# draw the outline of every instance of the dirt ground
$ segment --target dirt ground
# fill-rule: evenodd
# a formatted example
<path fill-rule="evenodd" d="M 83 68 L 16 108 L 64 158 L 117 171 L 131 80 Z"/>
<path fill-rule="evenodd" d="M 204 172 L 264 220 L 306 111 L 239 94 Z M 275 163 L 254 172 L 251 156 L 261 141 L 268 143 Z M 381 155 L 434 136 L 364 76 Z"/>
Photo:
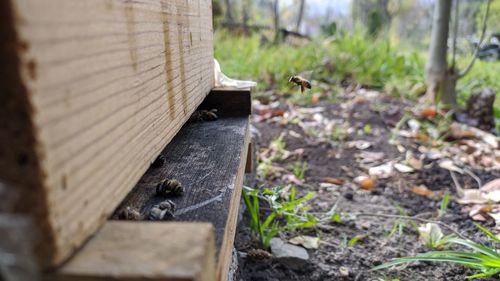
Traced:
<path fill-rule="evenodd" d="M 389 233 L 400 219 L 372 216 L 353 216 L 360 213 L 404 215 L 413 216 L 421 214 L 423 218 L 431 218 L 439 208 L 443 192 L 448 190 L 453 200 L 456 196 L 456 188 L 448 170 L 439 167 L 436 160 L 423 158 L 423 168 L 408 173 L 394 172 L 388 178 L 377 178 L 375 187 L 370 190 L 361 190 L 356 183 L 356 177 L 367 174 L 367 166 L 358 155 L 365 152 L 383 152 L 383 159 L 378 159 L 378 164 L 393 160 L 402 160 L 410 150 L 416 156 L 422 155 L 418 149 L 419 145 L 413 140 L 399 138 L 399 146 L 390 143 L 392 129 L 405 111 L 414 106 L 410 103 L 372 92 L 363 96 L 359 92 L 342 95 L 336 102 L 323 101 L 305 108 L 322 108 L 321 117 L 348 123 L 351 128 L 344 140 L 328 142 L 310 135 L 294 122 L 283 122 L 283 112 L 301 109 L 280 98 L 275 100 L 275 116 L 264 120 L 260 114 L 262 105 L 273 101 L 257 102 L 254 111 L 254 125 L 259 131 L 258 145 L 261 149 L 269 147 L 271 141 L 283 134 L 287 151 L 303 150 L 299 156 L 291 157 L 273 164 L 286 168 L 299 159 L 309 164 L 302 184 L 297 187 L 301 195 L 313 190 L 317 193 L 311 201 L 311 212 L 325 213 L 337 203 L 337 211 L 342 212 L 342 222 L 328 224 L 328 226 L 301 230 L 296 233 L 281 233 L 281 238 L 287 239 L 298 234 L 319 237 L 321 241 L 319 248 L 308 250 L 310 259 L 305 267 L 291 268 L 274 258 L 256 258 L 246 254 L 259 246 L 249 229 L 248 215 L 246 211 L 239 225 L 235 242 L 239 262 L 239 280 L 265 281 L 288 280 L 463 280 L 474 271 L 456 265 L 421 262 L 379 271 L 370 271 L 373 267 L 396 257 L 409 256 L 430 250 L 420 242 L 417 230 L 407 221 L 402 222 L 402 232 Z M 478 232 L 464 206 L 451 199 L 448 209 L 440 221 L 477 242 L 485 238 Z M 480 167 L 469 167 L 483 183 L 500 177 L 498 167 L 487 169 Z M 256 186 L 270 187 L 284 184 L 281 177 L 260 177 Z M 441 196 L 422 196 L 410 191 L 410 187 L 424 185 L 431 191 Z M 471 176 L 457 174 L 458 179 L 465 188 L 478 188 Z M 338 185 L 324 185 L 324 176 L 340 179 L 345 183 Z M 354 246 L 348 247 L 346 241 L 356 236 L 362 237 Z M 354 141 L 364 141 L 371 145 L 367 148 L 359 149 Z M 361 133 L 368 123 L 372 133 Z M 341 276 L 341 266 L 345 272 Z M 448 235 L 447 228 L 442 230 Z M 499 280 L 492 278 L 483 280 Z"/>

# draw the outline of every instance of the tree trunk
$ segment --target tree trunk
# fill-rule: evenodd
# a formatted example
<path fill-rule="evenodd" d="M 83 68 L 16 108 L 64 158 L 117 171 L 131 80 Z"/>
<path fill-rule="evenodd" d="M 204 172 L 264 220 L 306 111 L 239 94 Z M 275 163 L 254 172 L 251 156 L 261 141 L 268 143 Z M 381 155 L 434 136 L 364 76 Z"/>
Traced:
<path fill-rule="evenodd" d="M 389 29 L 391 24 L 392 18 L 390 13 L 389 12 L 388 8 L 389 4 L 389 0 L 380 0 L 378 1 L 379 7 L 379 11 L 380 9 L 383 18 L 386 29 Z"/>
<path fill-rule="evenodd" d="M 274 0 L 272 4 L 273 16 L 273 20 L 275 35 L 274 42 L 277 43 L 280 41 L 280 31 L 279 4 L 279 0 Z"/>
<path fill-rule="evenodd" d="M 226 20 L 227 23 L 232 24 L 234 23 L 234 18 L 232 12 L 231 0 L 225 0 L 226 8 L 225 14 Z"/>
<path fill-rule="evenodd" d="M 247 35 L 249 34 L 248 23 L 250 17 L 251 7 L 251 0 L 243 0 L 242 3 L 242 28 L 246 36 Z"/>
<path fill-rule="evenodd" d="M 304 12 L 305 8 L 305 0 L 300 0 L 299 12 L 298 15 L 296 25 L 295 31 L 298 32 L 300 32 L 300 28 Z"/>
<path fill-rule="evenodd" d="M 456 104 L 456 100 L 455 87 L 457 78 L 456 75 L 452 69 L 448 70 L 447 59 L 447 43 L 449 32 L 449 26 L 451 11 L 451 0 L 437 0 L 435 6 L 432 28 L 431 41 L 429 49 L 429 55 L 426 68 L 427 76 L 427 92 L 425 98 L 426 101 L 432 102 L 436 102 L 440 101 L 448 105 L 455 106 Z"/>

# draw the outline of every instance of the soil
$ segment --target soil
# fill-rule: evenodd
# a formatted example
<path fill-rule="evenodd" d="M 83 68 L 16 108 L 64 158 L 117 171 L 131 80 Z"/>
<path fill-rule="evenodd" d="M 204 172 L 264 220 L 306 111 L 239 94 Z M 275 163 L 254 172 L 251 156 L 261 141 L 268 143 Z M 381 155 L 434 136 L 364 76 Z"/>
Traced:
<path fill-rule="evenodd" d="M 361 151 L 348 146 L 346 141 L 328 143 L 315 141 L 313 137 L 294 137 L 290 129 L 304 136 L 308 135 L 298 126 L 291 124 L 283 125 L 279 122 L 253 122 L 259 133 L 258 147 L 265 148 L 283 132 L 287 150 L 304 149 L 302 160 L 308 163 L 304 184 L 298 187 L 300 195 L 314 190 L 317 194 L 311 201 L 311 212 L 327 212 L 335 203 L 343 218 L 341 223 L 330 223 L 328 228 L 317 227 L 298 231 L 300 234 L 320 237 L 322 242 L 318 249 L 308 250 L 310 259 L 305 267 L 291 268 L 275 258 L 255 258 L 246 254 L 251 250 L 260 246 L 250 231 L 248 215 L 246 211 L 239 224 L 235 241 L 239 265 L 239 276 L 236 280 L 268 281 L 284 280 L 466 280 L 465 276 L 473 274 L 472 270 L 452 264 L 420 262 L 379 271 L 370 271 L 373 267 L 396 257 L 409 256 L 428 251 L 427 247 L 421 244 L 416 230 L 407 220 L 402 223 L 402 232 L 389 233 L 400 219 L 371 216 L 351 216 L 356 213 L 407 215 L 435 213 L 439 208 L 442 199 L 424 197 L 408 191 L 413 186 L 423 185 L 436 192 L 449 191 L 453 199 L 456 193 L 455 186 L 448 170 L 442 169 L 434 161 L 424 162 L 424 167 L 412 173 L 395 173 L 387 179 L 377 179 L 375 188 L 369 191 L 358 188 L 354 181 L 355 177 L 366 173 L 366 167 L 353 156 Z M 362 100 L 358 103 L 352 101 L 352 96 L 344 96 L 335 104 L 324 101 L 316 105 L 327 109 L 322 113 L 329 118 L 348 119 L 353 127 L 362 128 L 367 124 L 371 126 L 373 134 L 349 134 L 348 141 L 363 140 L 371 143 L 371 147 L 364 151 L 383 152 L 385 160 L 404 158 L 405 153 L 401 153 L 396 146 L 389 143 L 393 123 L 387 115 L 374 110 L 373 100 Z M 448 209 L 441 221 L 471 239 L 482 242 L 484 237 L 475 227 L 462 205 L 451 200 Z M 389 107 L 392 115 L 398 115 L 412 104 L 381 95 L 376 99 Z M 500 177 L 500 172 L 473 169 L 474 173 L 484 182 Z M 280 178 L 258 179 L 256 186 L 272 187 L 283 184 Z M 322 187 L 323 177 L 332 177 L 344 180 L 346 185 Z M 466 187 L 473 187 L 477 183 L 468 176 L 459 175 L 458 179 Z M 275 163 L 285 168 L 294 163 L 297 158 L 291 158 Z M 363 237 L 354 246 L 348 247 L 346 242 L 357 235 Z M 298 233 L 280 233 L 283 239 L 293 237 Z M 289 109 L 284 100 L 279 99 L 281 109 L 285 111 Z M 408 150 L 416 150 L 414 143 L 403 144 Z M 348 269 L 348 276 L 341 276 L 340 267 Z M 448 234 L 447 228 L 442 231 Z M 483 280 L 499 280 L 492 278 Z"/>

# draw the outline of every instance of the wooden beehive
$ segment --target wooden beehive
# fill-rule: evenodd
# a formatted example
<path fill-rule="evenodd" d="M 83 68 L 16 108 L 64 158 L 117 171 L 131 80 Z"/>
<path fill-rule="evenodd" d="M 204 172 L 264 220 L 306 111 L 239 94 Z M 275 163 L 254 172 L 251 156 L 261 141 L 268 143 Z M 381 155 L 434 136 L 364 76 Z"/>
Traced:
<path fill-rule="evenodd" d="M 59 264 L 67 258 L 100 227 L 145 171 L 150 163 L 169 142 L 214 85 L 213 77 L 212 20 L 210 0 L 144 0 L 140 1 L 114 0 L 5 0 L 0 3 L 0 178 L 18 189 L 19 199 L 17 211 L 34 213 L 41 240 L 36 249 L 39 260 L 45 268 Z"/>

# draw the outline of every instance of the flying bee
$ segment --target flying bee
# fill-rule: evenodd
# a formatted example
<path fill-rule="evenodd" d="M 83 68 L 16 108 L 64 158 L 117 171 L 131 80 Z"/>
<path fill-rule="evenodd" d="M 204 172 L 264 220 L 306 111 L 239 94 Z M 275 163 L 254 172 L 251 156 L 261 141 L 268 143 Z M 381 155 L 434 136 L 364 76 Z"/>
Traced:
<path fill-rule="evenodd" d="M 155 205 L 150 209 L 149 214 L 149 220 L 171 220 L 175 218 L 174 214 L 176 206 L 173 202 L 169 200 L 165 200 L 165 201 Z"/>
<path fill-rule="evenodd" d="M 182 185 L 178 180 L 174 179 L 165 179 L 157 184 L 156 187 L 156 194 L 162 196 L 174 195 L 175 196 L 181 195 L 184 191 L 184 189 Z"/>
<path fill-rule="evenodd" d="M 309 89 L 311 89 L 311 83 L 306 79 L 300 76 L 296 75 L 290 77 L 289 82 L 295 83 L 297 85 L 301 87 L 301 93 L 303 93 L 307 87 L 308 90 Z"/>

